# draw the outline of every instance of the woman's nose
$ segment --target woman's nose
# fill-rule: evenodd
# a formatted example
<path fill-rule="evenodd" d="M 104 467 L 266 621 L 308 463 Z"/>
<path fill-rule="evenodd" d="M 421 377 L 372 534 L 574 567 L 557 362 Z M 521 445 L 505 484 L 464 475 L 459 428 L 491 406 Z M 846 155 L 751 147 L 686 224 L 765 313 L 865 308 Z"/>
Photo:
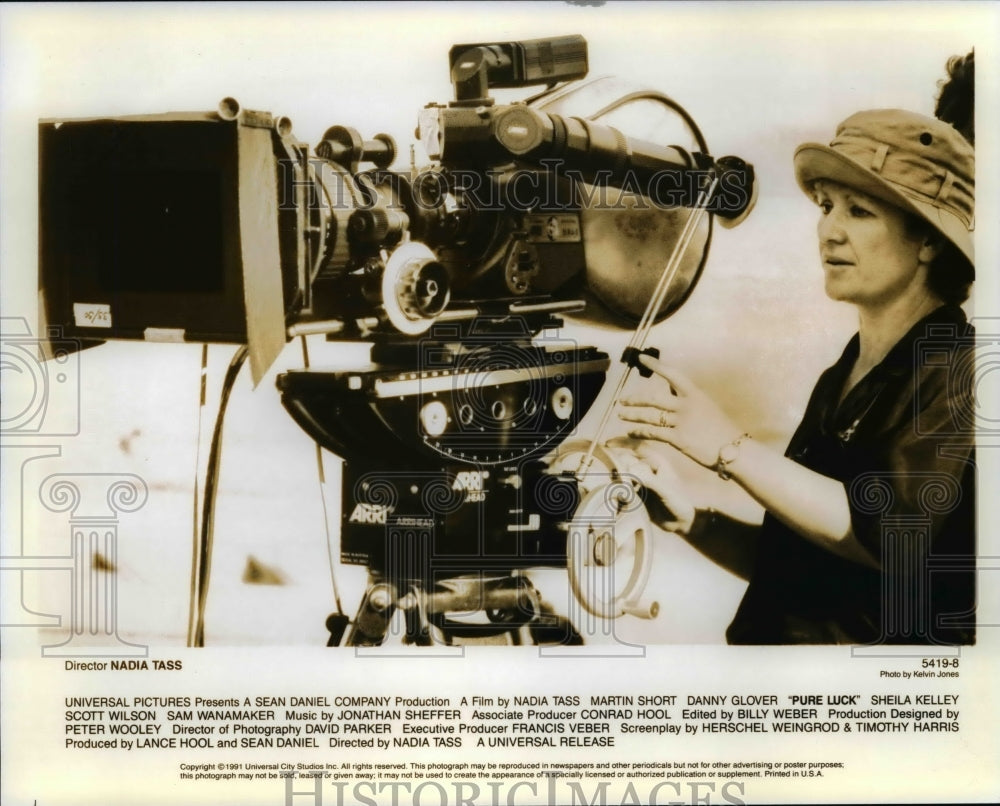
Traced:
<path fill-rule="evenodd" d="M 846 236 L 840 217 L 836 211 L 831 211 L 821 216 L 818 225 L 818 233 L 821 244 L 831 242 L 838 243 L 843 242 Z"/>

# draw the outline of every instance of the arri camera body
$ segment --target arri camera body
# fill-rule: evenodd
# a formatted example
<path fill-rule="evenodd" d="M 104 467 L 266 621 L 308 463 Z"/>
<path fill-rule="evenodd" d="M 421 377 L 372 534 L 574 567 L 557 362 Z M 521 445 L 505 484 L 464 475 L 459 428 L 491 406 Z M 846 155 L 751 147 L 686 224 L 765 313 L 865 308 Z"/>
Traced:
<path fill-rule="evenodd" d="M 289 119 L 246 109 L 226 98 L 216 112 L 40 122 L 40 288 L 45 324 L 84 342 L 118 338 L 244 344 L 249 360 L 257 383 L 289 340 L 312 336 L 371 344 L 371 364 L 362 369 L 304 367 L 277 377 L 285 409 L 317 443 L 342 458 L 341 560 L 368 566 L 371 583 L 346 639 L 354 645 L 383 644 L 397 622 L 406 642 L 485 640 L 578 641 L 579 636 L 567 621 L 553 618 L 525 569 L 569 566 L 573 590 L 589 611 L 609 616 L 651 612 L 640 600 L 644 569 L 618 570 L 617 591 L 593 594 L 584 578 L 595 569 L 611 574 L 623 542 L 613 538 L 628 496 L 612 496 L 611 514 L 602 515 L 563 444 L 598 396 L 612 361 L 605 352 L 560 336 L 564 315 L 583 315 L 628 328 L 643 320 L 660 321 L 684 303 L 704 267 L 714 219 L 731 226 L 750 212 L 755 184 L 752 168 L 737 157 L 713 159 L 694 121 L 670 97 L 609 78 L 587 80 L 587 48 L 581 37 L 457 46 L 449 53 L 454 100 L 428 106 L 419 114 L 418 135 L 431 163 L 392 171 L 398 148 L 387 134 L 366 139 L 350 126 L 332 126 L 313 150 L 293 136 Z M 546 84 L 546 88 L 524 102 L 497 104 L 490 91 Z M 609 458 L 603 464 L 613 483 L 620 482 Z"/>

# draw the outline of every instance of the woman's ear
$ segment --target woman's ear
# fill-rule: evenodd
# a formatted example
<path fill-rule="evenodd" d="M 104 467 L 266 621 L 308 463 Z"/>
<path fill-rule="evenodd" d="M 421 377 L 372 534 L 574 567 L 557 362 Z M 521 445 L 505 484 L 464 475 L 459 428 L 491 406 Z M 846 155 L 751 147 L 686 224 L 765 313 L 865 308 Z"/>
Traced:
<path fill-rule="evenodd" d="M 918 259 L 920 263 L 929 265 L 941 253 L 943 246 L 942 238 L 935 234 L 925 236 L 918 252 Z"/>

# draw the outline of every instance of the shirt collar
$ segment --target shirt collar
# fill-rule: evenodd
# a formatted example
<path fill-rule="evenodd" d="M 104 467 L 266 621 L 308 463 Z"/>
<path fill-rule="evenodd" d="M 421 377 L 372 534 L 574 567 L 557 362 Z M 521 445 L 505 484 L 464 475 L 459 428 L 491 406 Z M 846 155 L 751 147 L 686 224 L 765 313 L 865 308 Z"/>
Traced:
<path fill-rule="evenodd" d="M 952 304 L 944 304 L 932 311 L 916 323 L 890 350 L 880 363 L 873 368 L 869 374 L 870 379 L 889 375 L 896 375 L 912 371 L 916 346 L 919 340 L 935 338 L 932 328 L 941 327 L 939 338 L 944 340 L 945 328 L 952 328 L 953 338 L 957 343 L 957 337 L 965 334 L 967 323 L 965 312 L 960 306 Z M 858 357 L 860 348 L 860 337 L 856 332 L 847 345 L 836 365 L 845 378 Z"/>
<path fill-rule="evenodd" d="M 957 346 L 960 337 L 967 334 L 966 315 L 959 306 L 946 304 L 939 307 L 921 319 L 893 346 L 885 357 L 841 399 L 842 390 L 859 354 L 860 336 L 856 333 L 848 343 L 841 357 L 825 374 L 821 382 L 824 388 L 821 421 L 832 430 L 843 430 L 845 423 L 857 423 L 865 416 L 889 380 L 902 378 L 915 373 L 918 345 L 923 340 L 934 340 Z"/>

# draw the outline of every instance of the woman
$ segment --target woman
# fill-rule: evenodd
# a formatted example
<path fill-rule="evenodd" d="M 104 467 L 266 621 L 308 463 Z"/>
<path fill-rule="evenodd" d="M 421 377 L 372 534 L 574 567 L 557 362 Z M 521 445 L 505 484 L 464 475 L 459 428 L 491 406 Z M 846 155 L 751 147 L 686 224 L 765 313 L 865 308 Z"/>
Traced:
<path fill-rule="evenodd" d="M 665 382 L 659 393 L 637 395 L 623 401 L 620 417 L 632 423 L 631 437 L 666 443 L 746 489 L 767 511 L 759 529 L 683 501 L 648 442 L 636 451 L 647 463 L 634 471 L 667 509 L 652 506 L 654 518 L 750 582 L 726 637 L 730 643 L 971 643 L 974 639 L 974 449 L 972 431 L 972 334 L 961 308 L 973 279 L 974 152 L 970 144 L 947 123 L 900 110 L 877 110 L 858 113 L 842 123 L 831 145 L 805 144 L 794 153 L 797 182 L 820 207 L 818 231 L 826 294 L 857 307 L 859 328 L 838 361 L 821 375 L 784 457 L 751 437 L 680 373 L 649 356 L 641 360 Z"/>

